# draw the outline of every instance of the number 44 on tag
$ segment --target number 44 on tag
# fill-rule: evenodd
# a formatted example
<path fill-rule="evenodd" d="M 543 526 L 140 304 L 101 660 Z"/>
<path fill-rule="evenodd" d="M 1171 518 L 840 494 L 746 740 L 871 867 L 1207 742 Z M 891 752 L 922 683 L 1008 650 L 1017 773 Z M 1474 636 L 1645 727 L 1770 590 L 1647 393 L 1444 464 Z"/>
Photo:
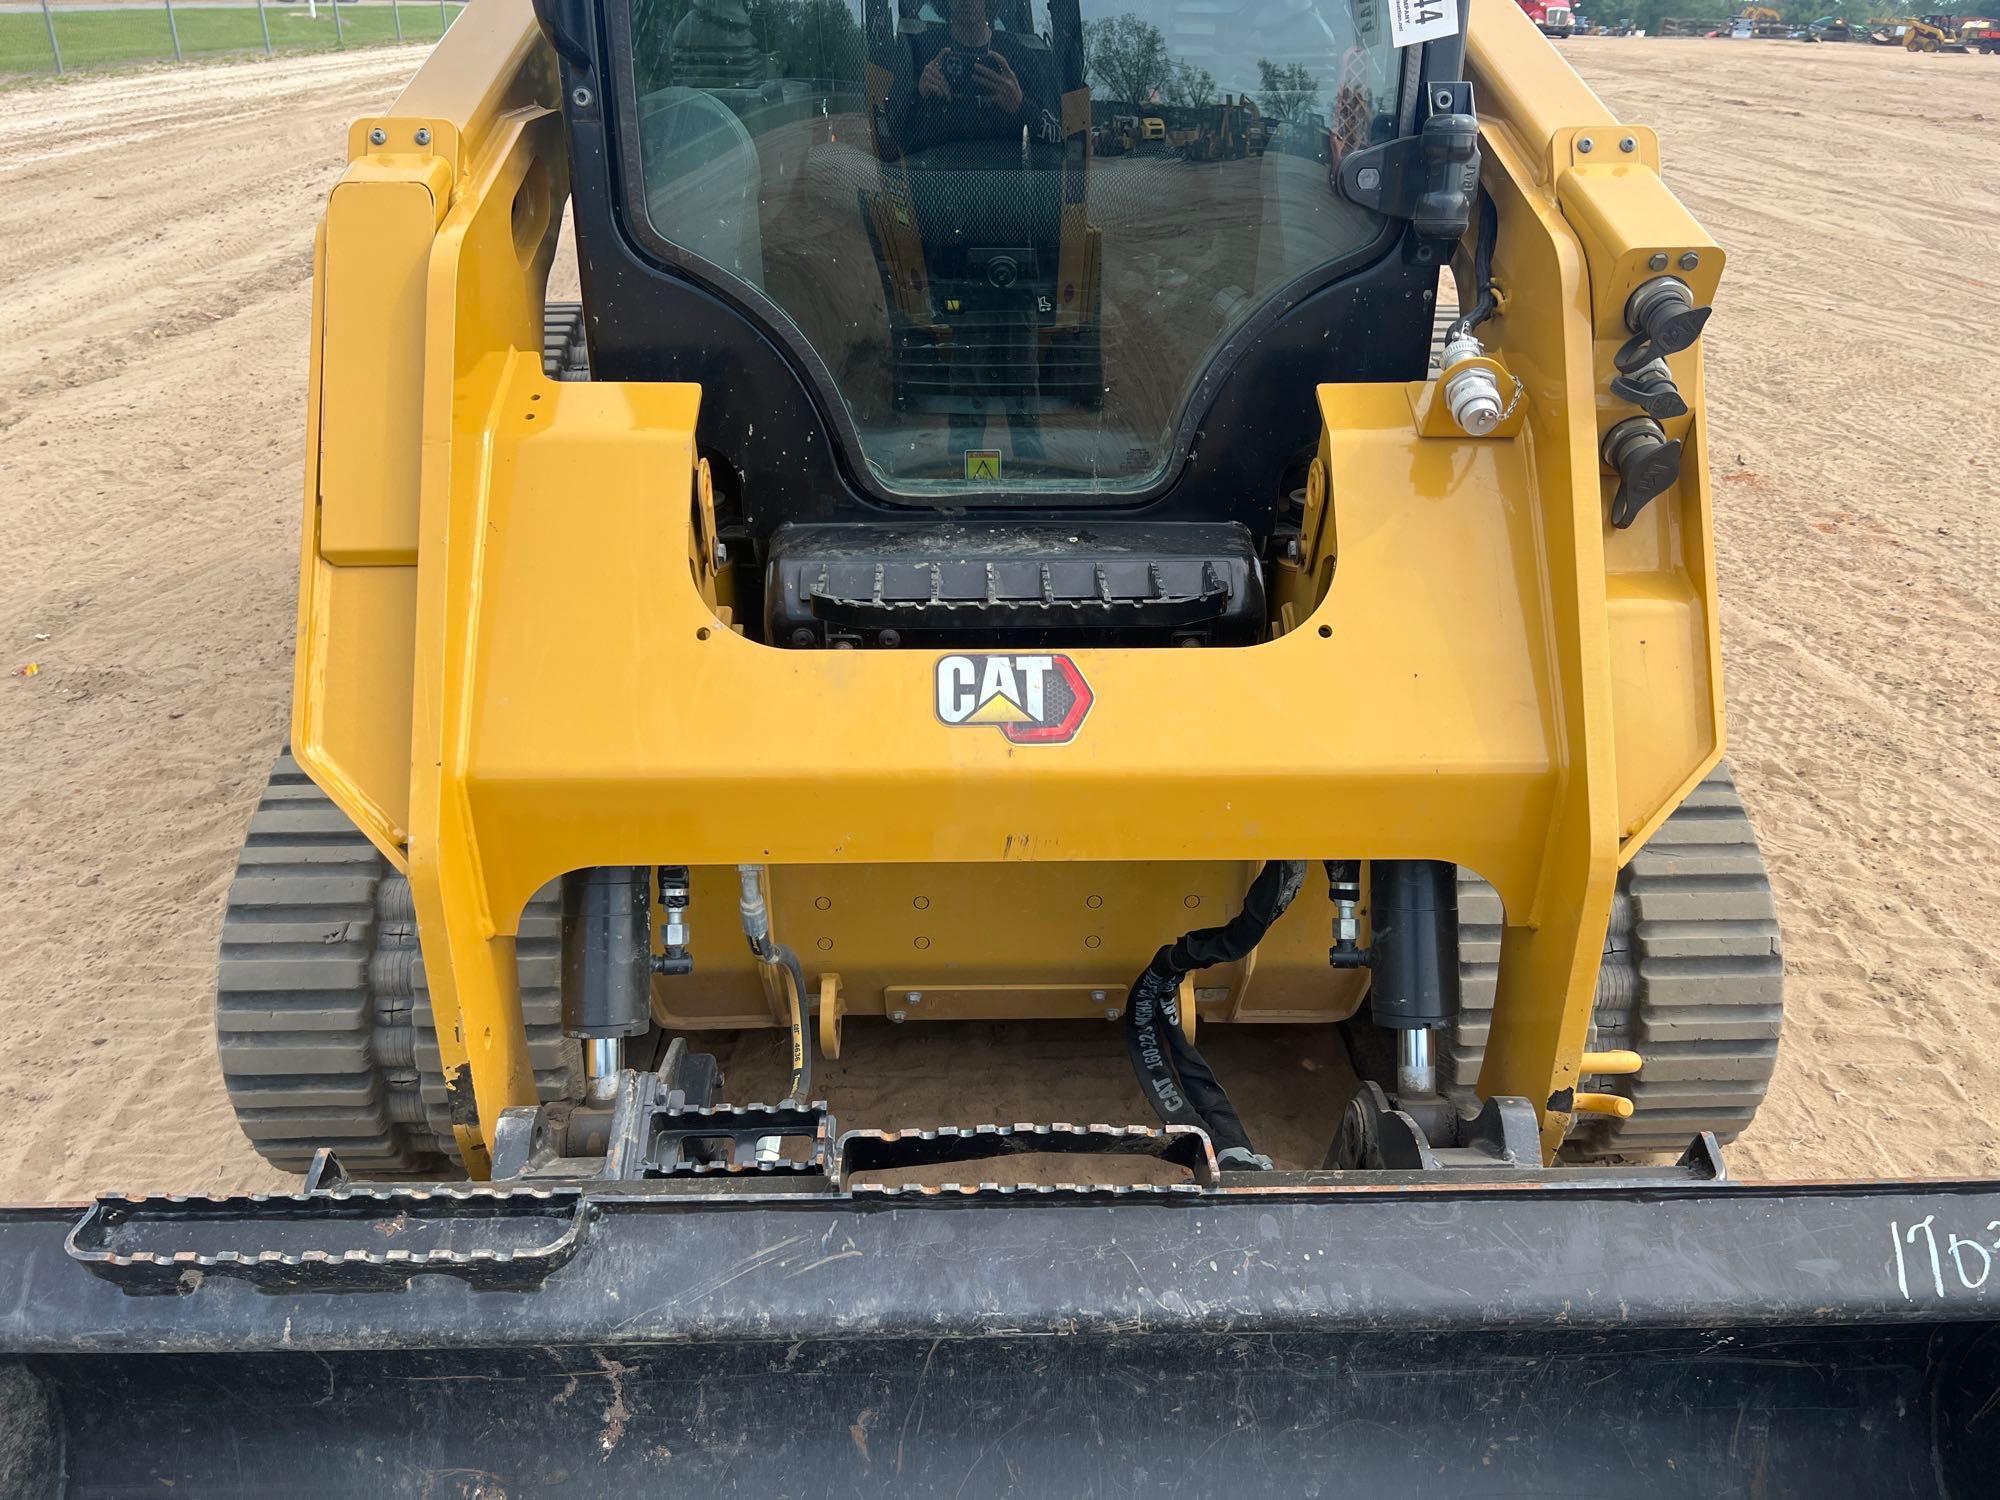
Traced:
<path fill-rule="evenodd" d="M 1386 0 L 1393 46 L 1401 48 L 1452 35 L 1458 31 L 1458 0 Z"/>

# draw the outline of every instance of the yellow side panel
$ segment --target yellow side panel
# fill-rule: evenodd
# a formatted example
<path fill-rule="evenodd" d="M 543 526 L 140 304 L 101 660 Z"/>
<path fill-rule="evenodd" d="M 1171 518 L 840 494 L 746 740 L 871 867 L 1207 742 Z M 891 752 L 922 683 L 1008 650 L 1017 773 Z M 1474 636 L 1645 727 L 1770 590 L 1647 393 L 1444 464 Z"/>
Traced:
<path fill-rule="evenodd" d="M 1642 284 L 1665 268 L 1689 285 L 1698 306 L 1713 303 L 1725 256 L 1659 179 L 1656 139 L 1650 129 L 1620 126 L 1616 134 L 1635 143 L 1632 153 L 1614 154 L 1609 132 L 1577 137 L 1593 143 L 1585 158 L 1618 155 L 1618 161 L 1573 161 L 1558 183 L 1558 202 L 1584 249 L 1591 273 L 1596 337 L 1621 342 L 1630 335 L 1623 318 L 1627 298 Z M 1663 253 L 1669 257 L 1666 267 L 1655 267 L 1654 257 Z"/>
<path fill-rule="evenodd" d="M 409 749 L 411 730 L 417 573 L 414 567 L 320 567 L 318 623 L 339 648 L 317 653 L 319 676 L 309 719 L 316 764 L 336 766 L 350 786 L 349 796 L 370 806 L 376 823 L 397 846 L 407 841 L 409 822 Z"/>
<path fill-rule="evenodd" d="M 1666 425 L 1669 433 L 1688 444 L 1680 482 L 1650 503 L 1629 529 L 1605 529 L 1606 619 L 1612 674 L 1621 862 L 1630 859 L 1721 755 L 1723 712 L 1705 435 L 1699 416 L 1703 409 L 1699 348 L 1671 357 L 1676 382 L 1695 411 Z M 1618 482 L 1606 473 L 1599 481 L 1608 507 Z M 1598 341 L 1599 362 L 1607 372 L 1614 343 Z M 1630 414 L 1626 407 L 1599 417 L 1602 426 Z"/>
<path fill-rule="evenodd" d="M 1662 424 L 1667 435 L 1687 444 L 1680 482 L 1652 502 L 1629 529 L 1605 528 L 1606 620 L 1612 672 L 1621 860 L 1629 859 L 1721 755 L 1723 711 L 1703 410 L 1700 345 L 1671 356 L 1668 365 L 1691 410 Z M 1713 300 L 1725 258 L 1657 176 L 1658 148 L 1652 131 L 1622 125 L 1615 131 L 1573 127 L 1556 141 L 1570 153 L 1557 185 L 1558 202 L 1585 252 L 1592 288 L 1598 428 L 1605 431 L 1633 410 L 1608 394 L 1614 355 L 1629 336 L 1622 313 L 1633 290 L 1666 267 L 1690 286 L 1698 305 Z M 1606 469 L 1599 482 L 1607 508 L 1618 482 Z"/>
<path fill-rule="evenodd" d="M 1698 711 L 1706 694 L 1708 665 L 1702 612 L 1683 575 L 1668 573 L 1613 575 L 1607 580 L 1607 609 L 1612 666 L 1612 692 L 1618 735 L 1618 799 L 1621 837 L 1628 837 L 1679 802 L 1689 765 L 1707 766 L 1717 749 L 1711 721 Z"/>
<path fill-rule="evenodd" d="M 327 214 L 326 309 L 323 347 L 318 551 L 330 563 L 353 565 L 415 563 L 422 422 L 423 351 L 426 275 L 438 216 L 430 188 L 418 182 L 346 180 L 333 190 Z"/>

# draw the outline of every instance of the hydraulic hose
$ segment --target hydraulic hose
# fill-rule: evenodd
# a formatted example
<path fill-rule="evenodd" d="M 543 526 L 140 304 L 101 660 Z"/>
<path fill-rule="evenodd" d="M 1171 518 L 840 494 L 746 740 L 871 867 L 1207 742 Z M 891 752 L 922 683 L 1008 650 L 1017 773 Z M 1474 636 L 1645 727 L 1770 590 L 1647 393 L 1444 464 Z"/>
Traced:
<path fill-rule="evenodd" d="M 806 985 L 802 967 L 795 953 L 786 944 L 774 944 L 775 959 L 789 995 L 791 1030 L 791 1083 L 786 1102 L 803 1106 L 809 1103 L 812 1058 L 807 1021 Z"/>
<path fill-rule="evenodd" d="M 795 953 L 787 946 L 772 940 L 768 908 L 763 891 L 763 867 L 752 864 L 739 865 L 739 913 L 751 953 L 788 994 L 792 1045 L 791 1081 L 786 1103 L 807 1104 L 811 1077 L 811 1048 L 807 1023 L 807 990 L 803 970 Z"/>
<path fill-rule="evenodd" d="M 1150 1105 L 1164 1124 L 1204 1128 L 1216 1146 L 1218 1162 L 1227 1170 L 1270 1169 L 1272 1161 L 1254 1150 L 1239 1115 L 1210 1067 L 1188 1040 L 1177 1009 L 1180 985 L 1189 972 L 1241 960 L 1249 955 L 1291 903 L 1303 883 L 1305 862 L 1273 861 L 1264 865 L 1246 893 L 1242 910 L 1223 926 L 1194 930 L 1163 947 L 1131 986 L 1124 1015 L 1128 1054 Z"/>

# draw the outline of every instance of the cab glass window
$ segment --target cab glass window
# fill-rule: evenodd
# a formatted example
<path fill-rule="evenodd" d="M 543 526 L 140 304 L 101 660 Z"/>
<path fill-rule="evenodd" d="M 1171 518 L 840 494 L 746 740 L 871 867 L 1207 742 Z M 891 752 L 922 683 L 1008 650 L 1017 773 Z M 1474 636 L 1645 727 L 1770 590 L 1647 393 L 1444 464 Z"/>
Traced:
<path fill-rule="evenodd" d="M 1159 7 L 1104 0 L 633 0 L 632 52 L 644 213 L 655 235 L 702 263 L 700 274 L 752 287 L 823 359 L 860 440 L 859 464 L 889 493 L 945 499 L 969 489 L 1129 495 L 1159 482 L 1193 385 L 1225 340 L 1280 287 L 1372 243 L 1382 223 L 1336 196 L 1331 180 L 1342 154 L 1396 134 L 1400 67 L 1374 0 L 1179 0 Z"/>

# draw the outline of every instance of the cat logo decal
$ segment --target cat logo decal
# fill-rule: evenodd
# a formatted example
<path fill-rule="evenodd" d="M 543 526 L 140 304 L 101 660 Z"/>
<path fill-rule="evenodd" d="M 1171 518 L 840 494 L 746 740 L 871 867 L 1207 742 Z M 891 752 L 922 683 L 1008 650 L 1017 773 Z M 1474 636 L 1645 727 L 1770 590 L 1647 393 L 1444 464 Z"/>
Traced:
<path fill-rule="evenodd" d="M 935 707 L 938 720 L 949 726 L 996 726 L 1009 742 L 1022 745 L 1063 744 L 1074 738 L 1094 702 L 1092 691 L 1071 657 L 1058 654 L 960 654 L 939 657 L 935 673 Z"/>

